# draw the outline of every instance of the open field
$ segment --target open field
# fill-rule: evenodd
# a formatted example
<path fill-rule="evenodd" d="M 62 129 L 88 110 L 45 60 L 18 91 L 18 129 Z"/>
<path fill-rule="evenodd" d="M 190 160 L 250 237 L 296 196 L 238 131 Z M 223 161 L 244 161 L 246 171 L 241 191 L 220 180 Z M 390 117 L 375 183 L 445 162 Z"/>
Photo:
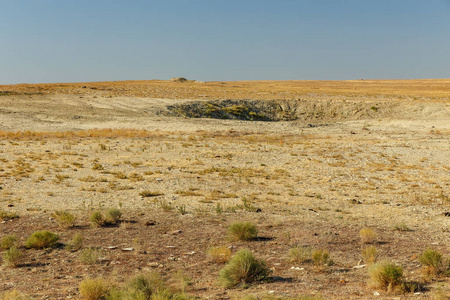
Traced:
<path fill-rule="evenodd" d="M 394 298 L 443 299 L 450 297 L 450 283 L 445 264 L 436 275 L 419 262 L 422 251 L 430 247 L 450 258 L 450 79 L 418 80 L 319 82 L 315 81 L 257 82 L 194 82 L 140 81 L 0 86 L 0 217 L 0 239 L 15 234 L 22 256 L 14 266 L 8 266 L 6 257 L 1 258 L 0 293 L 16 291 L 32 299 L 79 299 L 79 283 L 88 278 L 102 277 L 112 285 L 121 286 L 136 274 L 158 272 L 172 289 L 202 299 L 243 299 L 246 295 L 261 299 L 294 299 L 300 295 L 326 299 L 390 299 Z M 271 269 L 270 278 L 264 282 L 228 288 L 219 285 L 219 271 L 225 266 L 208 256 L 208 249 L 222 246 L 234 253 L 248 248 Z M 379 262 L 387 258 L 403 268 L 403 288 L 389 290 L 369 284 L 369 265 L 360 252 L 370 246 L 376 247 Z M 227 239 L 227 227 L 237 221 L 256 224 L 258 237 L 245 242 Z M 27 239 L 35 230 L 50 230 L 61 237 L 54 247 L 35 249 L 24 246 Z M 115 225 L 93 227 L 89 217 L 93 211 L 105 212 L 110 208 L 119 209 L 124 215 Z M 311 251 L 322 249 L 329 251 L 333 264 L 315 263 L 310 255 L 303 259 L 292 259 L 292 249 Z M 77 218 L 74 222 L 62 227 L 54 211 L 67 211 Z M 80 249 L 67 249 L 76 233 L 85 239 Z M 89 250 L 99 257 L 86 260 Z"/>

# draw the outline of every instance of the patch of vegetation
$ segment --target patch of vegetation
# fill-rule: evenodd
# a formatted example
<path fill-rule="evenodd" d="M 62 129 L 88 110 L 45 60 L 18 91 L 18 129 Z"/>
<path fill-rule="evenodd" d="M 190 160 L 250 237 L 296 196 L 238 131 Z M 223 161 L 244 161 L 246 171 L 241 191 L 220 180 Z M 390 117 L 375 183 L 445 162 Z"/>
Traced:
<path fill-rule="evenodd" d="M 371 279 L 372 286 L 375 288 L 382 288 L 388 291 L 392 291 L 401 285 L 403 281 L 403 268 L 391 262 L 387 261 L 383 261 L 373 265 L 369 269 L 369 275 Z"/>
<path fill-rule="evenodd" d="M 26 241 L 25 246 L 28 248 L 32 248 L 39 249 L 51 247 L 55 246 L 59 239 L 59 235 L 56 234 L 45 230 L 43 231 L 35 231 Z"/>
<path fill-rule="evenodd" d="M 16 213 L 13 213 L 2 210 L 0 210 L 0 220 L 6 221 L 9 220 L 15 219 L 19 217 Z"/>
<path fill-rule="evenodd" d="M 165 200 L 161 200 L 158 202 L 160 207 L 165 211 L 168 212 L 173 210 L 175 208 L 172 205 L 172 204 Z"/>
<path fill-rule="evenodd" d="M 267 268 L 265 262 L 257 260 L 249 249 L 244 249 L 237 252 L 220 272 L 219 277 L 220 282 L 227 288 L 232 287 L 243 284 L 249 284 L 258 281 L 266 280 L 269 277 L 271 270 Z"/>
<path fill-rule="evenodd" d="M 89 219 L 91 223 L 94 227 L 111 226 L 117 225 L 121 220 L 122 216 L 122 212 L 118 209 L 114 208 L 110 208 L 105 212 L 104 216 L 103 213 L 99 211 L 93 211 L 90 216 Z"/>
<path fill-rule="evenodd" d="M 20 263 L 23 256 L 22 251 L 19 249 L 14 245 L 13 246 L 7 249 L 3 254 L 3 259 L 6 266 L 11 267 L 15 267 L 19 266 Z"/>
<path fill-rule="evenodd" d="M 82 299 L 87 300 L 99 300 L 104 299 L 107 294 L 108 290 L 108 285 L 104 279 L 102 278 L 96 278 L 94 279 L 86 279 L 81 282 L 79 286 L 79 291 L 82 298 Z"/>
<path fill-rule="evenodd" d="M 230 225 L 227 230 L 228 238 L 233 241 L 241 240 L 242 241 L 248 241 L 256 238 L 257 236 L 257 229 L 255 225 L 249 222 L 238 222 Z"/>
<path fill-rule="evenodd" d="M 302 263 L 308 261 L 311 257 L 311 248 L 307 247 L 295 247 L 289 249 L 289 260 L 294 263 Z"/>
<path fill-rule="evenodd" d="M 216 263 L 222 264 L 226 263 L 230 260 L 231 254 L 231 249 L 224 246 L 215 246 L 217 247 L 212 247 L 208 249 L 207 253 L 211 260 L 215 262 Z"/>
<path fill-rule="evenodd" d="M 52 217 L 57 221 L 60 227 L 65 228 L 69 228 L 73 226 L 75 222 L 76 219 L 70 212 L 57 210 L 52 213 Z"/>
<path fill-rule="evenodd" d="M 81 253 L 80 257 L 80 261 L 86 264 L 93 265 L 98 263 L 101 256 L 101 252 L 98 249 L 94 248 L 85 248 Z"/>
<path fill-rule="evenodd" d="M 66 245 L 66 249 L 73 252 L 80 250 L 82 248 L 84 239 L 82 235 L 78 233 L 76 234 L 75 234 L 71 241 L 71 242 Z"/>
<path fill-rule="evenodd" d="M 120 222 L 123 214 L 122 213 L 119 209 L 113 208 L 109 208 L 105 213 L 105 218 L 104 220 L 105 224 L 110 225 L 114 225 Z"/>
<path fill-rule="evenodd" d="M 313 262 L 317 269 L 322 270 L 326 267 L 334 264 L 334 261 L 331 259 L 328 251 L 323 249 L 317 249 L 313 251 L 312 252 L 311 256 Z"/>
<path fill-rule="evenodd" d="M 422 252 L 418 259 L 419 261 L 424 267 L 426 274 L 432 275 L 436 275 L 443 274 L 450 277 L 450 259 L 444 260 L 442 253 L 432 248 L 428 248 Z"/>
<path fill-rule="evenodd" d="M 373 246 L 369 246 L 362 249 L 361 253 L 364 263 L 368 265 L 373 265 L 376 261 L 378 257 L 379 254 L 377 249 Z"/>
<path fill-rule="evenodd" d="M 398 223 L 394 225 L 394 229 L 398 231 L 404 231 L 402 232 L 413 231 L 404 223 Z"/>
<path fill-rule="evenodd" d="M 3 237 L 0 242 L 0 248 L 5 250 L 9 249 L 14 246 L 17 246 L 18 241 L 17 240 L 17 236 L 15 235 L 7 235 Z"/>
<path fill-rule="evenodd" d="M 362 228 L 359 233 L 362 245 L 363 244 L 373 243 L 375 239 L 376 236 L 374 231 L 372 229 L 368 228 Z"/>

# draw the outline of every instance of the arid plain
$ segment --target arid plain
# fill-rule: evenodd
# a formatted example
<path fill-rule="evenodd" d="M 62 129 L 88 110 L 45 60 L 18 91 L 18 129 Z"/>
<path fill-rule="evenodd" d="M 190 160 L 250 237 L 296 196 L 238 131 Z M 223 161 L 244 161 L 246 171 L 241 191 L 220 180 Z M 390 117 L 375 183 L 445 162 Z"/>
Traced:
<path fill-rule="evenodd" d="M 444 266 L 435 275 L 418 260 L 425 249 L 434 249 L 443 255 L 443 265 L 450 256 L 450 79 L 430 80 L 278 81 L 204 82 L 179 80 L 168 80 L 44 84 L 0 85 L 0 217 L 0 238 L 14 234 L 21 256 L 12 266 L 3 255 L 0 276 L 0 293 L 7 300 L 22 294 L 25 299 L 80 299 L 80 282 L 90 278 L 102 278 L 111 286 L 121 286 L 137 274 L 158 273 L 165 281 L 168 289 L 203 299 L 449 299 L 450 282 Z M 215 246 L 233 253 L 247 248 L 272 271 L 266 281 L 226 288 L 219 283 L 219 272 L 224 266 L 208 251 Z M 376 287 L 370 280 L 369 263 L 361 251 L 370 247 L 377 250 L 377 261 L 388 260 L 403 268 L 403 287 L 395 289 Z M 247 241 L 232 241 L 227 236 L 227 227 L 236 222 L 252 222 L 258 229 L 257 238 Z M 41 249 L 25 247 L 26 239 L 36 230 L 47 230 L 60 235 L 56 246 Z M 115 225 L 95 227 L 89 223 L 93 211 L 104 212 L 111 208 L 119 209 L 123 215 Z M 310 257 L 302 259 L 294 257 L 291 249 L 328 251 L 333 263 L 319 264 Z M 65 211 L 77 218 L 70 224 L 59 223 L 54 211 Z M 84 237 L 80 249 L 68 249 L 75 235 Z M 86 249 L 95 254 L 93 260 L 86 259 Z"/>

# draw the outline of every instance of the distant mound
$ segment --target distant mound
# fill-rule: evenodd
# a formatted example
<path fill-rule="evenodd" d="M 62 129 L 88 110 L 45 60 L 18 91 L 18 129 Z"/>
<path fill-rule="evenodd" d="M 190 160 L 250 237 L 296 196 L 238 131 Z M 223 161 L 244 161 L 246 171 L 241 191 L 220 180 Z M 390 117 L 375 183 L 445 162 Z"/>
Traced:
<path fill-rule="evenodd" d="M 176 77 L 171 79 L 168 81 L 175 82 L 186 82 L 189 80 L 183 77 Z"/>

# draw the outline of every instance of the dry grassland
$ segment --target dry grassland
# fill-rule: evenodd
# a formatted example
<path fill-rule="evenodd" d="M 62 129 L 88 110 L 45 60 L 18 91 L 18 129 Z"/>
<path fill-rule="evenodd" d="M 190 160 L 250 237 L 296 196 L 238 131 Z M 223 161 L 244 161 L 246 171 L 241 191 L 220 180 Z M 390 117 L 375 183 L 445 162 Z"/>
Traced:
<path fill-rule="evenodd" d="M 13 294 L 23 294 L 28 299 L 79 299 L 80 283 L 89 278 L 101 277 L 111 286 L 121 287 L 136 274 L 158 273 L 164 279 L 171 293 L 183 293 L 201 299 L 388 299 L 396 298 L 447 299 L 450 295 L 449 275 L 445 259 L 450 257 L 450 119 L 449 80 L 442 80 L 317 82 L 313 81 L 261 82 L 186 82 L 146 81 L 0 86 L 0 212 L 0 240 L 13 234 L 21 254 L 14 262 L 11 250 L 1 249 L 0 295 L 14 299 Z M 298 99 L 313 101 L 334 100 L 333 105 L 361 111 L 360 102 L 377 101 L 376 110 L 369 103 L 364 114 L 353 113 L 351 121 L 327 112 L 314 118 L 313 124 L 304 121 L 262 122 L 236 120 L 192 119 L 155 113 L 169 105 L 190 103 L 182 99 Z M 243 249 L 249 249 L 270 268 L 270 278 L 266 281 L 226 288 L 220 285 L 219 274 L 228 258 Z M 370 283 L 369 264 L 388 259 L 403 268 L 402 286 L 397 287 Z M 26 239 L 36 230 L 50 230 L 61 237 L 56 245 L 42 249 L 25 248 Z M 246 241 L 227 239 L 227 227 L 236 222 L 251 222 L 258 228 L 257 238 Z M 90 216 L 96 210 L 105 215 L 110 208 L 120 209 L 122 217 L 108 225 L 92 226 Z M 435 249 L 444 256 L 442 265 L 434 269 L 421 263 L 421 253 L 428 248 Z M 75 246 L 75 235 L 83 237 L 82 245 Z M 396 111 L 382 107 L 381 102 L 396 106 Z M 76 219 L 61 218 L 62 211 Z"/>

